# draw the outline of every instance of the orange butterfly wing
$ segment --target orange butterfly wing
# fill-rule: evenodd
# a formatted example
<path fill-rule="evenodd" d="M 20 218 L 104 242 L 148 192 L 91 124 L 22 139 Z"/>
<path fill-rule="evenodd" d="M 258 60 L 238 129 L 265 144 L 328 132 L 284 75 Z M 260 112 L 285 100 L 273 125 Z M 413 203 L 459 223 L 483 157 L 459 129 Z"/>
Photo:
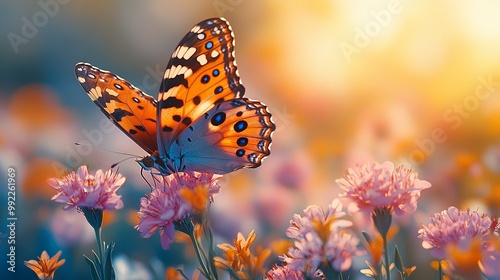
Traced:
<path fill-rule="evenodd" d="M 195 26 L 191 30 L 181 41 L 173 53 L 166 70 L 160 89 L 158 100 L 159 104 L 156 118 L 160 121 L 159 131 L 161 140 L 159 148 L 160 154 L 167 154 L 170 146 L 187 127 L 216 105 L 224 101 L 243 96 L 245 90 L 239 78 L 234 55 L 234 36 L 230 26 L 224 18 L 213 18 L 201 22 Z"/>
<path fill-rule="evenodd" d="M 172 145 L 170 151 L 174 154 L 182 154 L 179 170 L 198 170 L 218 174 L 224 174 L 244 167 L 255 168 L 261 165 L 262 160 L 270 154 L 271 136 L 275 126 L 265 105 L 258 101 L 250 100 L 246 98 L 239 98 L 224 101 L 210 110 L 201 118 L 196 121 L 186 129 Z"/>
<path fill-rule="evenodd" d="M 125 133 L 152 156 L 144 158 L 141 165 L 146 168 L 153 167 L 163 174 L 188 170 L 223 174 L 245 167 L 258 167 L 263 159 L 270 154 L 271 136 L 276 127 L 266 106 L 260 102 L 243 98 L 245 90 L 239 78 L 234 51 L 234 35 L 228 22 L 222 18 L 214 18 L 200 22 L 183 38 L 172 55 L 164 75 L 159 92 L 158 101 L 112 73 L 101 70 L 89 64 L 81 63 L 76 65 L 75 72 L 79 81 L 90 97 L 103 113 Z"/>
<path fill-rule="evenodd" d="M 110 72 L 105 71 L 86 63 L 78 63 L 75 67 L 75 73 L 79 82 L 92 100 L 111 121 L 142 148 L 150 154 L 156 154 L 158 147 L 156 130 L 157 126 L 156 119 L 157 101 L 152 97 L 146 94 L 125 80 Z"/>

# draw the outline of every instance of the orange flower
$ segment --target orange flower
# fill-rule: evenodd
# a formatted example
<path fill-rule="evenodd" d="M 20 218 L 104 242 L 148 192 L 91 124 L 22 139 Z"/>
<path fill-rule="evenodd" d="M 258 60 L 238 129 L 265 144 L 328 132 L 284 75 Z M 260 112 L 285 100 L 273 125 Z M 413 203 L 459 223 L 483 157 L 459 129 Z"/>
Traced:
<path fill-rule="evenodd" d="M 165 279 L 170 280 L 183 280 L 185 279 L 181 272 L 181 270 L 173 267 L 169 267 L 166 271 L 166 275 Z M 200 276 L 200 274 L 199 270 L 195 270 L 193 273 L 192 277 L 190 279 L 194 280 L 198 280 Z"/>
<path fill-rule="evenodd" d="M 377 235 L 374 240 L 373 239 L 371 243 L 367 242 L 365 246 L 368 251 L 373 266 L 376 267 L 381 263 L 381 259 L 383 255 L 384 250 L 384 246 L 382 237 L 379 235 Z M 387 240 L 389 241 L 393 239 L 396 234 L 399 230 L 399 227 L 394 225 L 389 230 L 387 236 Z"/>
<path fill-rule="evenodd" d="M 238 233 L 237 237 L 234 241 L 234 246 L 227 243 L 217 245 L 217 247 L 223 250 L 223 258 L 219 257 L 214 257 L 215 264 L 222 269 L 230 269 L 241 279 L 249 279 L 262 278 L 262 277 L 266 271 L 264 266 L 264 262 L 271 253 L 270 249 L 257 248 L 257 254 L 255 255 L 249 250 L 255 239 L 256 235 L 252 229 L 246 240 L 242 233 Z"/>
<path fill-rule="evenodd" d="M 374 267 L 378 267 L 381 262 L 384 250 L 384 245 L 382 237 L 379 234 L 371 243 L 367 243 L 366 249 L 367 249 L 369 254 L 372 261 L 372 263 L 371 263 Z"/>
<path fill-rule="evenodd" d="M 166 271 L 166 278 L 164 279 L 173 280 L 182 280 L 183 278 L 181 272 L 177 269 L 172 267 L 168 267 Z"/>
<path fill-rule="evenodd" d="M 209 192 L 210 184 L 205 184 L 203 185 L 198 185 L 193 188 L 185 187 L 181 187 L 179 190 L 179 194 L 184 200 L 190 204 L 194 212 L 199 213 L 203 213 L 207 207 L 209 201 L 211 196 Z"/>
<path fill-rule="evenodd" d="M 434 270 L 439 271 L 440 267 L 441 267 L 442 270 L 447 273 L 450 272 L 450 268 L 448 262 L 445 260 L 442 260 L 438 261 L 432 261 L 430 264 L 430 265 Z M 443 280 L 451 280 L 450 276 L 444 275 L 442 277 Z"/>
<path fill-rule="evenodd" d="M 61 266 L 65 263 L 65 259 L 58 260 L 62 252 L 63 251 L 58 251 L 51 259 L 45 250 L 41 254 L 38 258 L 39 261 L 33 260 L 25 261 L 24 264 L 36 273 L 39 279 L 44 280 L 46 279 L 49 280 L 53 279 L 55 271 Z"/>
<path fill-rule="evenodd" d="M 269 247 L 274 255 L 282 255 L 287 253 L 288 249 L 289 248 L 293 246 L 293 241 L 284 239 L 279 239 L 272 242 L 271 243 Z"/>
<path fill-rule="evenodd" d="M 478 238 L 473 238 L 470 242 L 464 241 L 466 242 L 453 243 L 449 244 L 446 248 L 448 259 L 453 268 L 454 271 L 467 279 L 481 279 L 481 270 L 479 264 L 482 258 L 482 252 L 481 248 L 482 240 Z"/>

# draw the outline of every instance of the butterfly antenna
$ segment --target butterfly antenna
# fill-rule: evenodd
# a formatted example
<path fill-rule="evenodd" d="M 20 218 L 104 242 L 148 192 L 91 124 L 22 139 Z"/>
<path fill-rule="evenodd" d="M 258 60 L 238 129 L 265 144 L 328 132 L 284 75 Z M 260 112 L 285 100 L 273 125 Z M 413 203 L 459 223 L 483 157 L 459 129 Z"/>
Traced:
<path fill-rule="evenodd" d="M 138 157 L 131 155 L 133 156 L 128 157 L 117 162 L 111 165 L 111 168 L 115 168 L 117 166 L 121 163 L 125 161 L 133 158 L 137 158 Z"/>
<path fill-rule="evenodd" d="M 117 154 L 124 155 L 136 158 L 140 158 L 141 156 L 136 155 L 128 153 L 120 152 L 112 150 L 99 146 L 92 144 L 87 143 L 83 143 L 75 142 L 75 145 L 80 146 L 89 146 L 97 148 L 101 150 Z"/>

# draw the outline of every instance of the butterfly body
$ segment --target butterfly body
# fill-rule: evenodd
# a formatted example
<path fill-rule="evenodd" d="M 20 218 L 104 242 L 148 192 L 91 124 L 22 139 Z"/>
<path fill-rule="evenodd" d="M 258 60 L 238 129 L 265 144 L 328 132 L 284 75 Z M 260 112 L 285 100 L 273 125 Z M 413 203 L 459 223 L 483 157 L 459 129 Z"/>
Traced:
<path fill-rule="evenodd" d="M 77 79 L 93 101 L 108 118 L 150 155 L 138 161 L 145 169 L 153 168 L 164 174 L 189 170 L 219 174 L 224 174 L 246 166 L 252 168 L 260 166 L 263 158 L 270 154 L 271 134 L 276 129 L 266 106 L 260 102 L 243 97 L 245 90 L 239 78 L 234 55 L 234 36 L 228 22 L 221 18 L 215 18 L 200 22 L 183 38 L 171 57 L 162 81 L 157 100 L 143 92 L 118 76 L 86 63 L 79 63 L 74 67 Z"/>

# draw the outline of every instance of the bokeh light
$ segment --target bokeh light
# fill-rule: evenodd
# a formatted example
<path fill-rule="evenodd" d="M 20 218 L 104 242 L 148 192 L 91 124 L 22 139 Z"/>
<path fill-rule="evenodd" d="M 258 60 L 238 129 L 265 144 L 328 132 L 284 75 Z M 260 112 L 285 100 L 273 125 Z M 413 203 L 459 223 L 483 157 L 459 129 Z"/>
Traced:
<path fill-rule="evenodd" d="M 51 256 L 61 249 L 66 262 L 56 273 L 56 278 L 88 279 L 88 271 L 81 254 L 91 254 L 88 234 L 77 213 L 68 213 L 50 199 L 56 192 L 45 183 L 46 178 L 58 176 L 85 164 L 93 170 L 108 167 L 133 155 L 118 165 L 128 181 L 121 192 L 126 207 L 106 221 L 104 240 L 115 241 L 121 276 L 131 269 L 142 279 L 163 279 L 167 267 L 183 264 L 191 276 L 195 263 L 189 244 L 175 243 L 169 251 L 162 251 L 157 235 L 143 240 L 134 228 L 140 197 L 150 191 L 133 159 L 147 154 L 111 124 L 87 96 L 75 78 L 73 68 L 77 62 L 84 61 L 115 73 L 156 98 L 160 78 L 177 43 L 192 26 L 205 18 L 222 16 L 229 20 L 235 33 L 238 67 L 248 97 L 262 101 L 267 105 L 277 126 L 273 139 L 271 156 L 257 169 L 240 170 L 224 176 L 222 192 L 216 196 L 211 212 L 217 242 L 231 242 L 240 230 L 245 236 L 254 228 L 258 243 L 264 247 L 280 248 L 291 216 L 311 204 L 327 206 L 341 191 L 335 182 L 349 166 L 369 160 L 386 161 L 410 165 L 420 178 L 431 182 L 434 187 L 424 192 L 417 211 L 410 219 L 401 221 L 396 241 L 408 264 L 417 266 L 413 279 L 437 276 L 430 264 L 431 258 L 417 240 L 418 227 L 432 214 L 450 207 L 478 209 L 491 215 L 500 215 L 500 35 L 500 4 L 494 1 L 356 1 L 247 1 L 243 0 L 179 1 L 80 1 L 41 0 L 37 1 L 10 1 L 0 4 L 0 52 L 2 56 L 0 67 L 0 181 L 7 182 L 7 167 L 15 167 L 17 176 L 17 279 L 33 278 L 33 272 L 22 266 L 22 261 L 33 259 L 45 249 Z M 357 261 L 351 271 L 352 279 L 362 279 L 359 272 L 365 263 Z M 7 190 L 0 192 L 3 224 Z M 0 229 L 0 246 L 5 249 L 7 234 Z M 269 268 L 277 260 L 276 248 L 270 259 Z M 12 276 L 4 269 L 0 273 L 1 279 Z M 2 249 L 1 262 L 6 260 Z"/>

